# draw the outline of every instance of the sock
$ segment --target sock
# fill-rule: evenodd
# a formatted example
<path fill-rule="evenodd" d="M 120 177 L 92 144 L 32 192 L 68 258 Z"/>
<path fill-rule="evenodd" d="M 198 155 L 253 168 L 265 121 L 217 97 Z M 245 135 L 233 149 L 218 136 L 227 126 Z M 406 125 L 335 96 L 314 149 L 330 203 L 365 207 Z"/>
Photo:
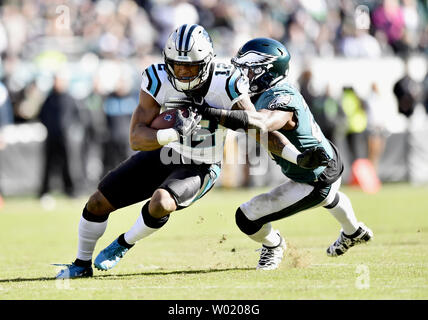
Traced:
<path fill-rule="evenodd" d="M 126 242 L 124 237 L 125 235 L 124 233 L 122 234 L 118 237 L 118 243 L 122 246 L 129 249 L 133 247 L 134 245 L 135 244 L 130 244 Z"/>
<path fill-rule="evenodd" d="M 338 194 L 339 198 L 337 204 L 331 209 L 328 205 L 326 208 L 336 219 L 341 225 L 344 233 L 347 235 L 352 235 L 358 230 L 359 226 L 358 222 L 356 218 L 350 199 L 343 193 L 339 191 Z"/>
<path fill-rule="evenodd" d="M 278 237 L 278 232 L 272 228 L 271 223 L 266 223 L 268 224 L 263 225 L 261 229 L 255 233 L 250 235 L 248 235 L 251 239 L 264 245 L 268 247 L 275 247 L 279 245 L 281 240 L 279 236 Z"/>
<path fill-rule="evenodd" d="M 76 266 L 85 267 L 91 267 L 92 263 L 92 260 L 84 261 L 85 260 L 76 259 L 74 262 L 74 263 Z"/>
<path fill-rule="evenodd" d="M 107 223 L 108 215 L 100 217 L 92 214 L 87 210 L 85 205 L 83 213 L 80 219 L 78 230 L 78 246 L 77 257 L 76 262 L 82 264 L 83 261 L 91 261 L 94 249 L 97 241 L 104 233 L 107 227 Z"/>
<path fill-rule="evenodd" d="M 143 207 L 140 214 L 137 219 L 137 220 L 130 230 L 124 234 L 124 239 L 127 244 L 132 245 L 138 241 L 146 237 L 159 230 L 169 219 L 169 215 L 166 216 L 159 219 L 157 219 L 151 216 L 148 210 L 150 201 L 148 201 Z"/>

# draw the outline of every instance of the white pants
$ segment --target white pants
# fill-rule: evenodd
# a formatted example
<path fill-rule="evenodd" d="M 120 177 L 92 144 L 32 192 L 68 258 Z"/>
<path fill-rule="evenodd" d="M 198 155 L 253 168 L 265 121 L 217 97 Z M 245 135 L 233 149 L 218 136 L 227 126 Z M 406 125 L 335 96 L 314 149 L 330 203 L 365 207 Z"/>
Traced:
<path fill-rule="evenodd" d="M 259 220 L 264 223 L 284 218 L 301 211 L 320 206 L 326 206 L 332 203 L 341 185 L 341 177 L 338 180 L 328 187 L 320 189 L 305 183 L 301 183 L 288 179 L 285 182 L 266 193 L 258 195 L 240 206 L 241 210 L 249 220 L 254 221 Z"/>

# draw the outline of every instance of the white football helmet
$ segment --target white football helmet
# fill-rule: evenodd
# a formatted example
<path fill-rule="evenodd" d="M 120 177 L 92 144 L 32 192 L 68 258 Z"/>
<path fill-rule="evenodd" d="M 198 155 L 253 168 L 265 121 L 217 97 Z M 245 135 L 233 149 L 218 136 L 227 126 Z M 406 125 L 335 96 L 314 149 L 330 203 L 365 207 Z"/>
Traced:
<path fill-rule="evenodd" d="M 195 24 L 185 24 L 176 29 L 168 38 L 163 53 L 169 80 L 176 90 L 182 92 L 193 90 L 200 88 L 207 79 L 208 79 L 214 54 L 212 41 L 209 35 L 202 26 Z M 174 69 L 174 65 L 199 66 L 197 74 L 190 77 L 180 77 L 175 74 Z"/>

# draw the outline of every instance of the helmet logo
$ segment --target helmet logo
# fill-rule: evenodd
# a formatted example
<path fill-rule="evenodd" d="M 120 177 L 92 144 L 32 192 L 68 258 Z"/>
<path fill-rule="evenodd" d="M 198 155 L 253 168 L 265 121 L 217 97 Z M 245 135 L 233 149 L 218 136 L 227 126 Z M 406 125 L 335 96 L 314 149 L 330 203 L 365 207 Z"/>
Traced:
<path fill-rule="evenodd" d="M 210 36 L 206 30 L 204 30 L 203 29 L 202 34 L 206 39 L 208 42 L 212 44 L 212 40 Z"/>
<path fill-rule="evenodd" d="M 233 57 L 233 62 L 240 65 L 252 66 L 257 65 L 266 64 L 274 62 L 277 58 L 278 57 L 254 51 L 249 51 L 238 57 Z"/>

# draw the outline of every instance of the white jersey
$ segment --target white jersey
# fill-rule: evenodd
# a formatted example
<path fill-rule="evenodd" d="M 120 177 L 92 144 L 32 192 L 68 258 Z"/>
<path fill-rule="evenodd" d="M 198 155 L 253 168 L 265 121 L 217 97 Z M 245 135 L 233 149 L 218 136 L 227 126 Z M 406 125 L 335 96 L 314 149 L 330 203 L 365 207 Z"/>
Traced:
<path fill-rule="evenodd" d="M 169 143 L 163 148 L 172 148 L 186 158 L 195 161 L 206 163 L 218 163 L 222 161 L 224 144 L 227 129 L 206 119 L 202 119 L 200 124 L 202 128 L 193 134 L 191 139 Z M 248 80 L 239 70 L 230 64 L 218 63 L 214 63 L 213 73 L 212 75 L 208 90 L 205 96 L 205 100 L 211 107 L 230 110 L 235 103 L 244 97 L 248 90 Z M 166 110 L 165 103 L 170 100 L 180 98 L 186 98 L 185 94 L 176 90 L 169 81 L 165 64 L 153 64 L 146 69 L 143 74 L 142 79 L 141 89 L 151 95 L 161 107 L 161 112 Z"/>

